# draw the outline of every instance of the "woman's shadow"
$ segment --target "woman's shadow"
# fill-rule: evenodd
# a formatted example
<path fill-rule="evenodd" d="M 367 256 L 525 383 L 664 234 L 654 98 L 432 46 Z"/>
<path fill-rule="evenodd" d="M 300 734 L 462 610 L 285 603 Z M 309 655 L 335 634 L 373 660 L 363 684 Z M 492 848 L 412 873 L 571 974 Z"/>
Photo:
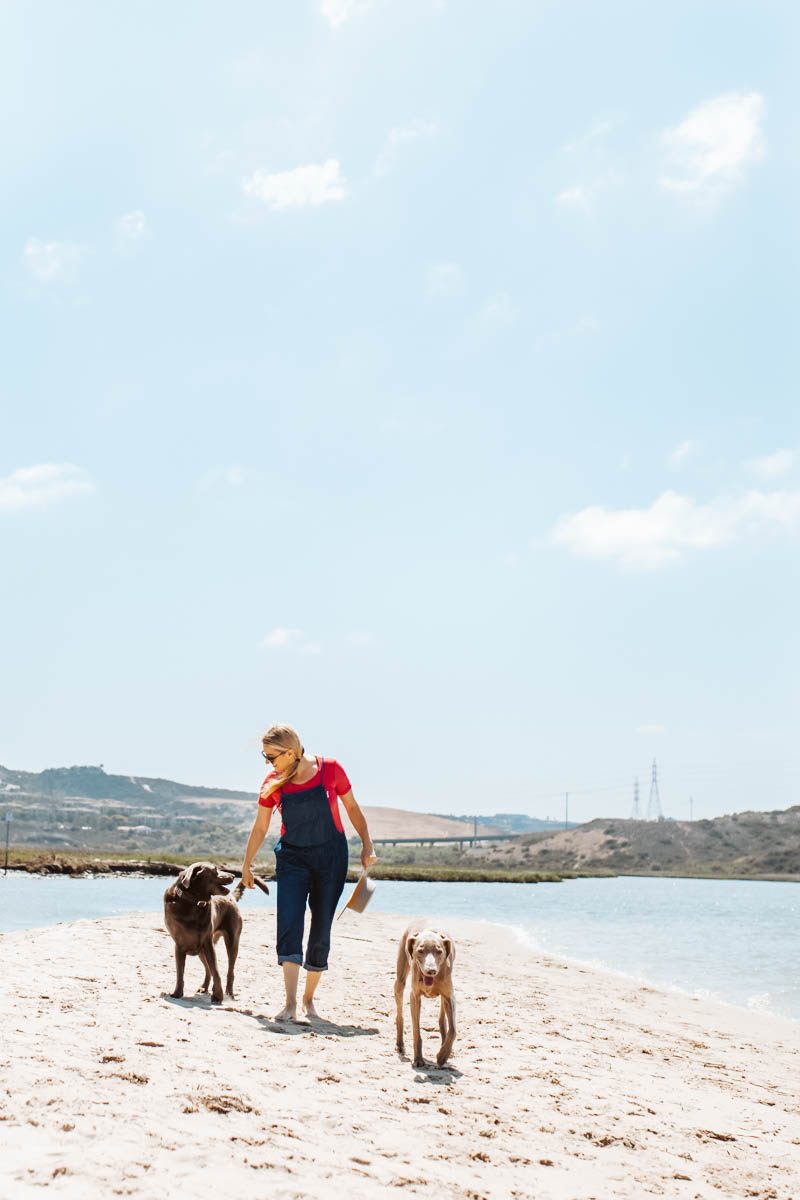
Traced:
<path fill-rule="evenodd" d="M 160 998 L 176 1006 L 233 1012 L 253 1019 L 267 1032 L 284 1035 L 299 1035 L 313 1033 L 321 1036 L 346 1037 L 378 1035 L 380 1031 L 376 1028 L 369 1028 L 357 1025 L 340 1024 L 318 1017 L 312 1019 L 304 1018 L 294 1021 L 278 1021 L 250 1009 L 238 1007 L 230 997 L 225 998 L 226 1002 L 213 1006 L 209 994 L 200 992 L 194 995 L 177 998 L 163 991 Z"/>
<path fill-rule="evenodd" d="M 312 1033 L 321 1036 L 346 1038 L 361 1036 L 374 1036 L 380 1034 L 378 1029 L 349 1024 L 340 1024 L 320 1017 L 299 1019 L 295 1021 L 277 1021 L 247 1009 L 237 1009 L 238 1012 L 253 1019 L 266 1031 L 274 1034 L 295 1036 Z"/>

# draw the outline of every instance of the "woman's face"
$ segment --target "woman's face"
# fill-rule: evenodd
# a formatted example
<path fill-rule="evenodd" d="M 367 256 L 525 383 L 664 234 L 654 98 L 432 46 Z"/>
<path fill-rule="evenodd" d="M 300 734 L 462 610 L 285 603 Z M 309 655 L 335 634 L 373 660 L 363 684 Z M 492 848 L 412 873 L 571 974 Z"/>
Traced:
<path fill-rule="evenodd" d="M 285 771 L 297 757 L 293 751 L 273 746 L 264 746 L 261 753 L 269 765 L 279 772 Z"/>

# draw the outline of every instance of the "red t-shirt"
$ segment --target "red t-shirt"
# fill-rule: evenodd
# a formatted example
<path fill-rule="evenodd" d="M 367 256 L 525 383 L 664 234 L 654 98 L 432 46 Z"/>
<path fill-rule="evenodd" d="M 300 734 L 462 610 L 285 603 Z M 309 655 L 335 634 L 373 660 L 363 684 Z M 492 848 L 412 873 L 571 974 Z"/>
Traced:
<path fill-rule="evenodd" d="M 277 789 L 266 799 L 259 798 L 259 806 L 281 809 L 281 799 L 284 791 L 289 795 L 317 786 L 323 781 L 326 790 L 333 820 L 336 828 L 340 832 L 344 832 L 339 807 L 338 798 L 351 790 L 351 784 L 342 766 L 334 759 L 324 758 L 324 778 L 321 782 L 319 764 L 321 760 L 317 757 L 318 767 L 313 777 L 300 786 L 289 782 L 282 788 Z M 277 772 L 271 771 L 262 783 L 262 789 L 276 777 Z M 285 835 L 285 826 L 281 825 L 281 836 Z"/>

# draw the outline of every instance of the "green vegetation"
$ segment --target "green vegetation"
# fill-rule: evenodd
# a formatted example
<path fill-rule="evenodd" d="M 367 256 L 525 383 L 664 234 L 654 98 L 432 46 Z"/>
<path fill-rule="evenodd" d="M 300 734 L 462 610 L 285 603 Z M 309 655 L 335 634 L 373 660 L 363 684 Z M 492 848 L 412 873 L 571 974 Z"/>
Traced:
<path fill-rule="evenodd" d="M 560 882 L 565 877 L 575 877 L 549 872 L 499 868 L 484 868 L 465 866 L 419 865 L 383 865 L 379 863 L 370 869 L 370 877 L 376 880 L 389 880 L 463 882 L 495 882 L 520 883 Z M 358 878 L 359 872 L 351 869 L 348 874 L 348 880 L 353 881 Z"/>
<path fill-rule="evenodd" d="M 110 858 L 90 858 L 78 852 L 54 852 L 48 848 L 13 849 L 9 853 L 9 869 L 35 873 L 79 875 L 83 874 L 132 873 L 173 875 L 194 860 L 188 855 L 164 855 L 150 859 L 127 855 Z M 442 866 L 434 864 L 422 865 L 378 865 L 370 869 L 370 876 L 376 880 L 534 883 L 559 881 L 577 876 L 571 873 L 558 873 L 520 869 Z M 256 862 L 254 871 L 267 880 L 275 878 L 272 863 Z M 361 874 L 357 856 L 353 854 L 347 882 L 355 882 Z M 209 861 L 214 861 L 238 874 L 239 865 L 222 856 L 210 856 Z"/>

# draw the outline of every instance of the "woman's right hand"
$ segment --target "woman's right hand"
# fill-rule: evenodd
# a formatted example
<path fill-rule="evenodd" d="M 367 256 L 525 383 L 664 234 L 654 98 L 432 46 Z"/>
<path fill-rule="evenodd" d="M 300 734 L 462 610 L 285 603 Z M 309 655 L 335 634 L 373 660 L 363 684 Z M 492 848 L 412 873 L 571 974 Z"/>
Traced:
<path fill-rule="evenodd" d="M 254 889 L 254 883 L 252 870 L 248 864 L 244 864 L 242 868 L 242 882 L 245 887 L 250 889 Z"/>

